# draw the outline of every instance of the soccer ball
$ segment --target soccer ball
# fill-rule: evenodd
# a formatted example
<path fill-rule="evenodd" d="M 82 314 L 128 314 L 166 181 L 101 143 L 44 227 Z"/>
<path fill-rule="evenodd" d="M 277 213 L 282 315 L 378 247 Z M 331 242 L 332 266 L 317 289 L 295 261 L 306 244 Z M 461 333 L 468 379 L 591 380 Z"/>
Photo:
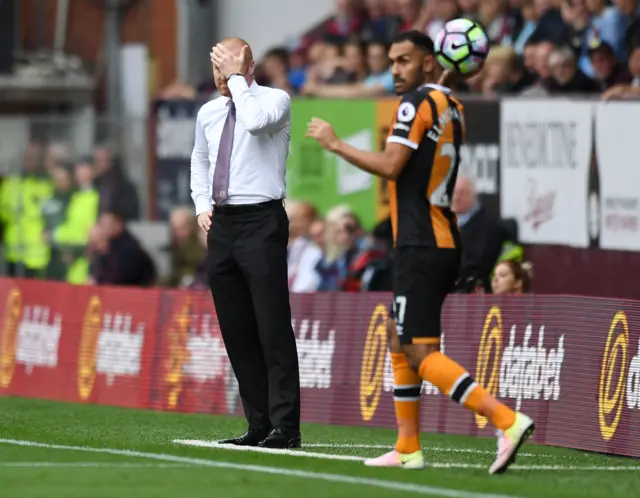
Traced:
<path fill-rule="evenodd" d="M 448 22 L 438 34 L 434 42 L 436 57 L 441 66 L 446 69 L 456 71 L 464 76 L 469 75 L 481 68 L 487 56 L 489 49 L 489 41 L 485 31 L 476 23 L 466 18 L 459 18 Z"/>

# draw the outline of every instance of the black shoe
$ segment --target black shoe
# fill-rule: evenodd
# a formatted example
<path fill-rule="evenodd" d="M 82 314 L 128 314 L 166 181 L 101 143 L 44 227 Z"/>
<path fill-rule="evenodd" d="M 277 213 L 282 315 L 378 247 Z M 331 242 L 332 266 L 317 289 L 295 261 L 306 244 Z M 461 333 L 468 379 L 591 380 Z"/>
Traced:
<path fill-rule="evenodd" d="M 236 438 L 232 438 L 219 441 L 218 444 L 228 444 L 240 446 L 258 446 L 260 442 L 264 440 L 269 434 L 269 430 L 248 430 L 245 434 L 241 436 Z"/>
<path fill-rule="evenodd" d="M 301 436 L 299 431 L 285 428 L 283 427 L 275 427 L 265 439 L 258 444 L 258 447 L 280 449 L 286 449 L 301 448 Z"/>

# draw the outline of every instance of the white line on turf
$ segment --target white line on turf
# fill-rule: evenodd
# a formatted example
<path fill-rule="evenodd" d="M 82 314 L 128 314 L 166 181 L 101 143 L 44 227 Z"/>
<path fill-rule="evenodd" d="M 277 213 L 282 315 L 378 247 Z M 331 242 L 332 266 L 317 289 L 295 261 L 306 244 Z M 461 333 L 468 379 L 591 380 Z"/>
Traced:
<path fill-rule="evenodd" d="M 303 444 L 304 448 L 318 448 L 341 449 L 392 449 L 394 445 L 372 444 L 353 444 L 349 443 L 339 444 L 317 443 Z M 457 453 L 479 454 L 496 455 L 496 451 L 486 450 L 481 450 L 469 448 L 458 448 L 436 447 L 423 447 L 423 451 L 430 452 Z M 518 457 L 535 457 L 548 458 L 544 455 L 531 453 L 522 453 L 518 452 Z"/>
<path fill-rule="evenodd" d="M 164 464 L 160 463 L 132 463 L 104 462 L 0 462 L 0 468 L 45 468 L 49 467 L 54 468 L 64 467 L 75 468 L 184 468 L 192 466 L 187 464 L 171 463 Z"/>
<path fill-rule="evenodd" d="M 405 483 L 401 482 L 328 473 L 324 473 L 258 465 L 244 464 L 188 457 L 158 453 L 153 453 L 107 448 L 98 448 L 41 443 L 29 441 L 6 439 L 0 439 L 0 444 L 4 444 L 28 447 L 35 447 L 68 451 L 74 451 L 135 457 L 171 462 L 242 471 L 261 473 L 306 479 L 319 480 L 327 482 L 350 484 L 368 486 L 395 491 L 405 491 L 413 493 L 450 498 L 516 498 L 512 496 L 495 494 L 470 492 L 425 485 Z"/>
<path fill-rule="evenodd" d="M 333 460 L 356 461 L 363 461 L 362 457 L 347 455 L 337 455 L 325 453 L 317 453 L 300 450 L 260 448 L 260 447 L 239 446 L 228 444 L 220 444 L 214 441 L 194 440 L 184 440 L 176 439 L 173 443 L 182 445 L 220 449 L 226 450 L 250 452 L 255 452 L 269 454 L 296 456 Z"/>
<path fill-rule="evenodd" d="M 172 440 L 176 444 L 233 451 L 261 453 L 280 455 L 284 456 L 305 457 L 333 460 L 363 461 L 365 457 L 346 455 L 339 455 L 327 453 L 315 453 L 302 450 L 286 450 L 220 444 L 214 441 L 192 440 L 179 440 Z M 583 466 L 543 465 L 514 465 L 509 468 L 516 470 L 561 471 L 631 471 L 640 470 L 640 466 Z M 446 463 L 440 462 L 431 462 L 427 460 L 427 465 L 432 468 L 455 469 L 487 469 L 487 464 Z M 310 444 L 304 446 L 319 447 L 357 448 L 364 445 L 337 445 L 333 446 L 320 444 L 314 445 Z M 389 448 L 388 446 L 378 445 L 368 445 L 382 448 Z M 486 452 L 493 455 L 493 452 Z"/>

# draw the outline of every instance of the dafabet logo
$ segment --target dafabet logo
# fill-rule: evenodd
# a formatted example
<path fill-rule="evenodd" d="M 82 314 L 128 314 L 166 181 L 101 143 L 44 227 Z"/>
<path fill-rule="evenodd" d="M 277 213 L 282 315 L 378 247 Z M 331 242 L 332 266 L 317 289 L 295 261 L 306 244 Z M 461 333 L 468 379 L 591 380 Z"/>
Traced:
<path fill-rule="evenodd" d="M 520 410 L 523 400 L 537 400 L 558 401 L 560 393 L 562 364 L 564 360 L 564 335 L 559 335 L 555 349 L 544 347 L 545 325 L 539 325 L 537 343 L 531 344 L 534 333 L 534 326 L 530 323 L 525 327 L 521 341 L 517 341 L 517 328 L 515 324 L 510 326 L 508 343 L 503 349 L 503 319 L 501 309 L 497 306 L 493 306 L 486 317 L 479 344 L 476 369 L 476 381 L 493 395 L 503 399 L 515 399 L 515 409 Z M 487 418 L 476 415 L 476 421 L 479 428 L 484 428 L 487 424 Z"/>

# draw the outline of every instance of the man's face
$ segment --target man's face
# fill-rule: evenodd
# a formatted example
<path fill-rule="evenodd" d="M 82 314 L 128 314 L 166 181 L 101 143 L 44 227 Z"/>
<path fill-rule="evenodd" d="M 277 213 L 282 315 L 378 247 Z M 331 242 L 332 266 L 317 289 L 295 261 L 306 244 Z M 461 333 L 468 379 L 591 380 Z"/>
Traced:
<path fill-rule="evenodd" d="M 93 165 L 89 163 L 81 163 L 75 166 L 75 179 L 78 186 L 82 187 L 86 187 L 92 184 L 94 178 L 94 174 Z"/>
<path fill-rule="evenodd" d="M 231 98 L 231 93 L 228 87 L 227 83 L 227 79 L 223 77 L 214 65 L 213 70 L 214 80 L 216 87 L 222 96 Z M 222 41 L 222 45 L 226 48 L 235 56 L 239 56 L 241 52 L 243 46 L 240 41 L 233 39 Z M 253 68 L 253 61 L 249 70 L 248 75 L 252 74 Z"/>
<path fill-rule="evenodd" d="M 173 237 L 175 241 L 179 243 L 183 242 L 187 240 L 193 235 L 194 231 L 192 220 L 184 214 L 180 212 L 172 214 L 170 221 L 171 227 L 171 232 Z"/>
<path fill-rule="evenodd" d="M 346 44 L 344 52 L 345 68 L 350 72 L 355 73 L 359 72 L 365 63 L 361 47 L 356 44 Z"/>
<path fill-rule="evenodd" d="M 591 61 L 594 69 L 595 75 L 598 80 L 603 81 L 607 80 L 611 75 L 615 64 L 615 60 L 612 54 L 598 50 L 591 54 Z"/>
<path fill-rule="evenodd" d="M 391 71 L 394 78 L 394 84 L 396 95 L 402 95 L 415 89 L 424 83 L 425 79 L 425 72 L 431 72 L 433 69 L 434 60 L 432 55 L 426 55 L 412 43 L 408 41 L 404 41 L 392 45 L 389 52 L 389 58 L 391 61 Z"/>
<path fill-rule="evenodd" d="M 554 49 L 554 45 L 549 42 L 542 42 L 537 45 L 536 52 L 536 72 L 540 78 L 545 79 L 550 78 L 549 58 Z"/>
<path fill-rule="evenodd" d="M 467 180 L 463 178 L 457 181 L 454 190 L 451 210 L 457 214 L 465 214 L 473 207 L 474 199 L 473 192 L 471 186 Z"/>
<path fill-rule="evenodd" d="M 529 44 L 524 46 L 524 65 L 527 70 L 532 73 L 536 72 L 537 58 L 537 45 L 533 44 Z"/>
<path fill-rule="evenodd" d="M 94 153 L 94 159 L 96 166 L 97 171 L 99 174 L 103 174 L 111 169 L 111 157 L 110 152 L 103 148 L 97 148 Z"/>
<path fill-rule="evenodd" d="M 368 48 L 367 55 L 367 59 L 368 65 L 372 73 L 382 73 L 387 70 L 388 64 L 388 57 L 387 52 L 384 46 L 377 44 L 371 44 Z"/>
<path fill-rule="evenodd" d="M 270 56 L 265 59 L 262 64 L 265 75 L 270 81 L 280 78 L 286 75 L 286 67 L 280 58 L 276 56 Z"/>

